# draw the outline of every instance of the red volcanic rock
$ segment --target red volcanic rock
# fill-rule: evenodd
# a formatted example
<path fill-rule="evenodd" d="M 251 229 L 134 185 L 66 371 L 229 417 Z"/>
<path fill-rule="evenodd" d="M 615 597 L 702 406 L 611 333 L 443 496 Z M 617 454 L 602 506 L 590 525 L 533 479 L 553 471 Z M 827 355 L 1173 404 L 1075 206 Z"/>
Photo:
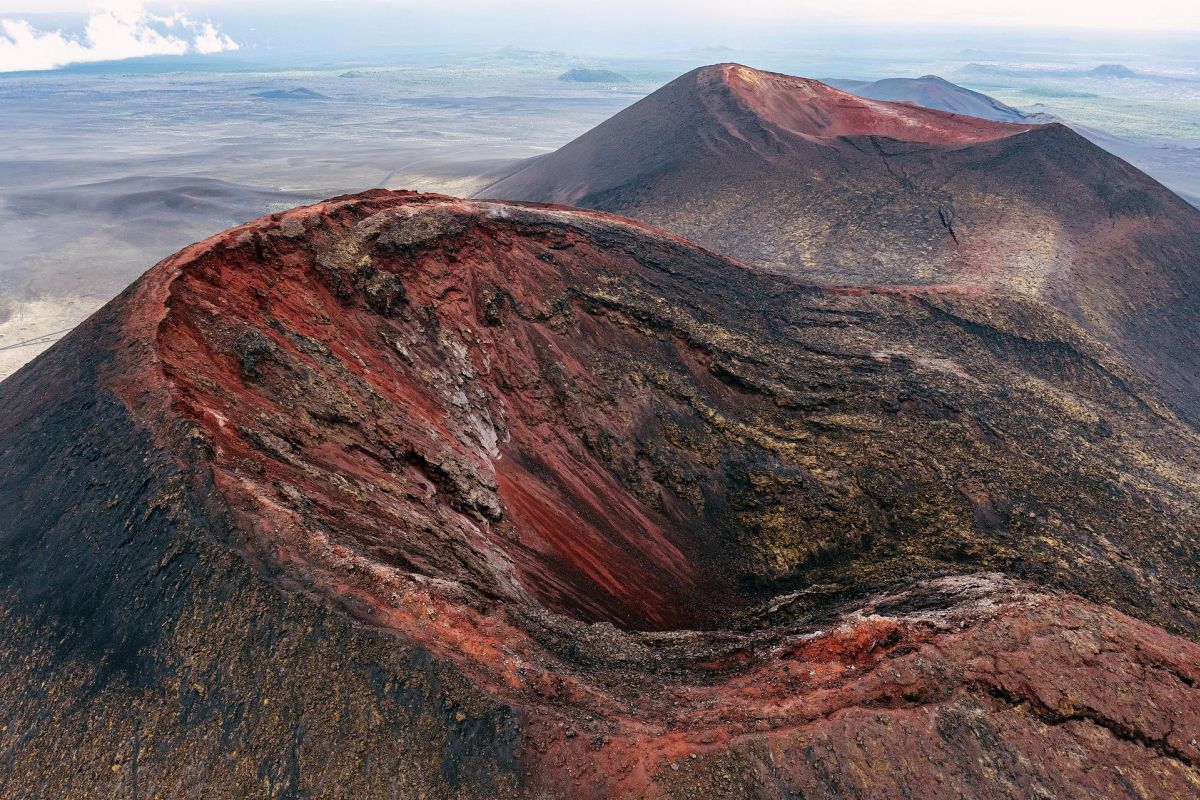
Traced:
<path fill-rule="evenodd" d="M 1197 786 L 1200 726 L 1194 433 L 1145 395 L 1134 370 L 1037 305 L 999 309 L 948 293 L 824 290 L 724 259 L 664 232 L 595 212 L 378 191 L 271 216 L 200 243 L 159 264 L 89 322 L 0 386 L 0 502 L 9 512 L 0 559 L 0 786 L 6 796 L 273 797 L 906 797 L 1185 796 Z"/>
<path fill-rule="evenodd" d="M 939 111 L 911 104 L 874 100 L 839 90 L 815 80 L 756 70 L 738 64 L 725 64 L 701 69 L 696 74 L 697 90 L 711 97 L 727 91 L 732 105 L 747 112 L 722 118 L 719 111 L 714 113 L 733 131 L 739 119 L 754 119 L 759 125 L 776 127 L 782 134 L 823 139 L 852 136 L 875 136 L 940 145 L 966 145 L 1007 137 L 1032 129 L 1032 125 L 1015 125 Z"/>

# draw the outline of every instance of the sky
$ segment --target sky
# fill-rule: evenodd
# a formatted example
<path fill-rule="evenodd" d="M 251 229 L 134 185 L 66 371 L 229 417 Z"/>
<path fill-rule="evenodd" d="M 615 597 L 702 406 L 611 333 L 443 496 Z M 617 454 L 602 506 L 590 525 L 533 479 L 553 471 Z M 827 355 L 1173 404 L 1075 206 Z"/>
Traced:
<path fill-rule="evenodd" d="M 608 15 L 625 17 L 634 25 L 640 18 L 694 17 L 725 22 L 731 18 L 817 22 L 889 23 L 951 23 L 961 25 L 991 25 L 1176 30 L 1183 28 L 1200 31 L 1200 5 L 1192 0 L 923 0 L 856 0 L 852 3 L 839 3 L 828 0 L 573 0 L 239 0 L 178 0 L 149 4 L 155 10 L 171 9 L 198 16 L 218 16 L 222 9 L 255 6 L 291 11 L 304 6 L 337 9 L 353 6 L 407 9 L 438 8 L 446 12 L 492 8 L 517 13 L 585 13 L 589 6 Z M 0 0 L 0 14 L 17 16 L 40 13 L 85 13 L 100 6 L 138 7 L 144 4 L 136 0 Z"/>
<path fill-rule="evenodd" d="M 103 0 L 80 7 L 64 4 L 60 11 L 79 11 L 87 17 L 80 31 L 71 31 L 43 26 L 20 15 L 21 6 L 0 0 L 0 72 L 52 69 L 70 64 L 124 59 L 157 55 L 212 54 L 237 50 L 240 46 L 209 19 L 196 18 L 177 8 L 160 12 L 149 10 L 138 0 Z M 45 0 L 39 0 L 38 12 L 46 13 Z"/>
<path fill-rule="evenodd" d="M 157 55 L 205 55 L 249 49 L 285 48 L 321 42 L 318 32 L 339 27 L 346 42 L 357 35 L 381 41 L 391 36 L 398 45 L 416 41 L 474 42 L 497 36 L 521 37 L 522 43 L 537 42 L 542 31 L 548 47 L 590 40 L 619 41 L 623 36 L 651 48 L 658 37 L 679 37 L 685 32 L 719 41 L 722 35 L 810 30 L 830 27 L 910 30 L 937 27 L 992 29 L 1076 29 L 1111 32 L 1157 32 L 1177 36 L 1195 33 L 1200 51 L 1200 3 L 1195 0 L 917 0 L 855 0 L 851 3 L 817 0 L 502 0 L 167 0 L 0 0 L 0 72 L 51 69 L 69 64 Z"/>

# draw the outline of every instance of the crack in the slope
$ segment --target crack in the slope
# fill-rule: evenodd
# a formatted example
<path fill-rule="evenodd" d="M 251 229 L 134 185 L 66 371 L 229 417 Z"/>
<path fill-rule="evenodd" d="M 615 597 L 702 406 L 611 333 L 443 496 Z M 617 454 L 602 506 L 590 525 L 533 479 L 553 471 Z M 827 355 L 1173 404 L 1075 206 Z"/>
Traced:
<path fill-rule="evenodd" d="M 955 244 L 959 244 L 959 240 L 954 229 L 950 218 L 942 207 L 939 206 L 937 210 L 940 219 L 944 227 L 947 229 Z"/>
<path fill-rule="evenodd" d="M 909 176 L 901 171 L 897 171 L 892 165 L 889 154 L 885 151 L 874 136 L 867 137 L 886 170 L 905 191 L 917 197 L 922 197 L 930 193 L 920 191 Z M 956 232 L 953 227 L 951 216 L 947 214 L 944 208 L 940 204 L 936 207 L 940 223 L 947 230 L 956 246 L 961 244 Z M 865 152 L 855 144 L 851 141 L 852 145 L 861 152 Z"/>
<path fill-rule="evenodd" d="M 999 686 L 980 687 L 985 694 L 1011 708 L 1025 711 L 1047 726 L 1055 727 L 1073 722 L 1086 722 L 1106 730 L 1118 739 L 1152 751 L 1165 758 L 1178 762 L 1191 771 L 1200 769 L 1200 765 L 1185 753 L 1168 743 L 1173 727 L 1164 737 L 1156 738 L 1137 728 L 1108 718 L 1094 711 L 1084 710 L 1069 712 L 1059 711 L 1034 698 L 1025 697 Z"/>
<path fill-rule="evenodd" d="M 1151 669 L 1155 669 L 1164 672 L 1182 683 L 1189 688 L 1196 688 L 1196 682 L 1193 678 L 1166 664 L 1156 662 L 1148 665 Z"/>
<path fill-rule="evenodd" d="M 888 173 L 906 190 L 914 194 L 918 193 L 911 181 L 904 173 L 898 172 L 893 168 L 888 155 L 874 136 L 868 136 L 867 138 L 871 143 L 875 151 L 879 157 Z"/>

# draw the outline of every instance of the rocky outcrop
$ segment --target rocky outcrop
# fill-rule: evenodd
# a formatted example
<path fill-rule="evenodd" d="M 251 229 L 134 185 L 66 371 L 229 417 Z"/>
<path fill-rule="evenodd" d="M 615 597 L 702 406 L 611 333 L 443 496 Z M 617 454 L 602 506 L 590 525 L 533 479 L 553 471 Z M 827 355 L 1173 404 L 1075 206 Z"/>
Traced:
<path fill-rule="evenodd" d="M 0 387 L 0 502 L 12 512 L 0 538 L 0 796 L 211 797 L 818 797 L 1071 796 L 1184 797 L 1197 786 L 1197 674 L 1196 437 L 1119 356 L 1091 346 L 1071 320 L 1041 303 L 996 304 L 949 291 L 827 289 L 749 268 L 642 225 L 592 212 L 378 191 L 271 216 L 200 243 L 161 263 L 88 323 Z"/>

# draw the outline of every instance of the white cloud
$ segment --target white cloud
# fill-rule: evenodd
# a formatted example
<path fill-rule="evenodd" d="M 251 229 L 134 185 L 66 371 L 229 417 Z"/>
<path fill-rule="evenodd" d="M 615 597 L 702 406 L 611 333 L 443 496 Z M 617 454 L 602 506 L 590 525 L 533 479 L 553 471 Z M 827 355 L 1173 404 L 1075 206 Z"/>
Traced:
<path fill-rule="evenodd" d="M 237 50 L 239 45 L 228 36 L 223 34 L 210 22 L 196 22 L 180 12 L 169 16 L 159 16 L 149 13 L 140 0 L 105 0 L 93 6 L 84 33 L 75 37 L 62 31 L 39 31 L 26 21 L 17 19 L 0 19 L 0 72 L 51 69 L 75 63 L 116 60 L 156 55 L 182 55 L 189 52 L 208 54 Z"/>
<path fill-rule="evenodd" d="M 230 37 L 221 33 L 211 22 L 204 22 L 193 42 L 193 46 L 196 52 L 202 54 L 211 54 L 234 50 L 238 50 L 238 44 Z"/>

